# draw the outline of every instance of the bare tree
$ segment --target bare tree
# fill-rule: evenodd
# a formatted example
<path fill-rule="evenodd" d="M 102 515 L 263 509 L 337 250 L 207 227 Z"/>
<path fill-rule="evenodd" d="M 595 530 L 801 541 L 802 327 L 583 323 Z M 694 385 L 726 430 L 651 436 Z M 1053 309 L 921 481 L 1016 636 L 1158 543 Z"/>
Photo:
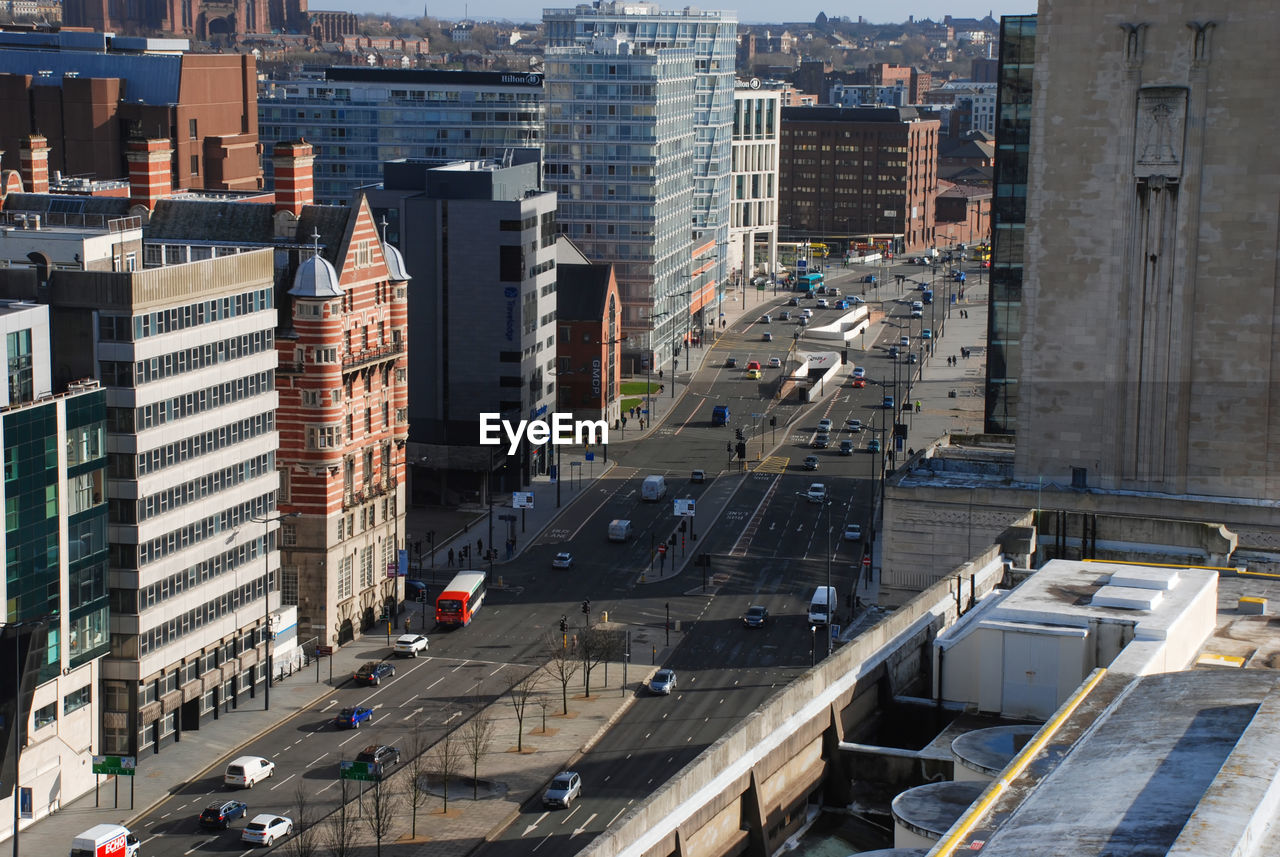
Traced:
<path fill-rule="evenodd" d="M 324 843 L 332 857 L 355 857 L 357 850 L 358 819 L 347 798 L 347 780 L 341 780 L 342 794 L 338 808 L 325 820 L 323 834 Z"/>
<path fill-rule="evenodd" d="M 508 695 L 517 720 L 517 752 L 522 752 L 523 722 L 528 705 L 536 693 L 543 677 L 543 673 L 536 669 L 526 674 L 523 678 L 510 688 Z"/>
<path fill-rule="evenodd" d="M 451 731 L 447 733 L 431 748 L 429 761 L 431 768 L 441 780 L 443 801 L 443 811 L 447 814 L 448 800 L 448 789 L 450 781 L 456 775 L 462 760 L 460 737 Z"/>
<path fill-rule="evenodd" d="M 392 826 L 399 814 L 400 794 L 394 789 L 380 781 L 364 794 L 369 796 L 364 802 L 365 811 L 362 815 L 362 819 L 375 839 L 375 856 L 381 857 L 381 846 L 383 839 L 390 835 Z"/>
<path fill-rule="evenodd" d="M 621 632 L 607 629 L 584 629 L 579 644 L 582 660 L 582 667 L 584 675 L 584 695 L 590 696 L 590 678 L 592 670 L 597 666 L 619 656 L 623 650 L 623 641 Z"/>
<path fill-rule="evenodd" d="M 406 765 L 405 778 L 401 785 L 403 800 L 409 804 L 411 812 L 411 836 L 416 839 L 416 826 L 418 809 L 428 801 L 431 795 L 418 784 L 429 775 L 431 768 L 429 755 L 430 741 L 425 730 L 425 724 L 419 719 L 415 719 L 412 729 L 408 737 L 408 746 L 409 758 Z"/>
<path fill-rule="evenodd" d="M 578 659 L 568 650 L 559 634 L 548 634 L 544 639 L 544 647 L 549 659 L 541 668 L 553 679 L 560 684 L 562 691 L 562 713 L 567 715 L 567 687 L 580 667 Z"/>
<path fill-rule="evenodd" d="M 299 780 L 293 794 L 293 815 L 295 824 L 293 834 L 284 844 L 285 853 L 291 857 L 316 857 L 320 849 L 320 828 L 317 824 L 320 814 L 315 805 L 311 803 L 309 791 L 303 782 Z"/>
<path fill-rule="evenodd" d="M 460 729 L 463 750 L 472 765 L 473 775 L 473 800 L 478 800 L 478 767 L 481 760 L 488 751 L 491 743 L 494 729 L 493 719 L 477 694 L 473 702 L 471 715 Z"/>

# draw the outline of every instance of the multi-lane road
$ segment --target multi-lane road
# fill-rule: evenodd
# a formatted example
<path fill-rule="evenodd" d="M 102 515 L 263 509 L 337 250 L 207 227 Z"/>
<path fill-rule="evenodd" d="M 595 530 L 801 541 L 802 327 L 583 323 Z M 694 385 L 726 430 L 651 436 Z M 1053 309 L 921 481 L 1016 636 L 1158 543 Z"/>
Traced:
<path fill-rule="evenodd" d="M 242 748 L 243 754 L 267 756 L 277 764 L 275 777 L 239 796 L 249 804 L 249 817 L 259 812 L 294 813 L 300 787 L 314 810 L 324 815 L 342 799 L 337 766 L 368 744 L 430 744 L 546 659 L 546 635 L 558 628 L 561 617 L 580 626 L 582 600 L 590 600 L 592 619 L 607 611 L 611 622 L 650 630 L 679 621 L 684 636 L 665 662 L 680 678 L 673 695 L 640 698 L 582 761 L 584 798 L 567 811 L 545 813 L 535 795 L 517 820 L 483 854 L 572 853 L 721 736 L 731 725 L 826 652 L 826 639 L 812 630 L 805 615 L 812 590 L 830 580 L 840 593 L 839 622 L 853 620 L 850 595 L 866 545 L 842 537 L 848 522 L 870 530 L 874 473 L 881 459 L 864 451 L 873 432 L 854 434 L 842 430 L 849 417 L 875 427 L 893 424 L 880 407 L 886 389 L 876 382 L 855 390 L 845 374 L 836 393 L 810 406 L 773 400 L 779 369 L 766 369 L 762 381 L 746 380 L 746 360 L 788 356 L 790 334 L 764 343 L 757 318 L 790 297 L 782 294 L 749 313 L 713 346 L 680 400 L 663 400 L 664 422 L 650 437 L 610 445 L 616 469 L 581 494 L 519 559 L 504 566 L 505 589 L 491 589 L 481 615 L 464 631 L 433 635 L 426 657 L 396 661 L 397 675 L 377 688 L 344 685 L 309 714 L 295 718 Z M 200 832 L 194 820 L 207 803 L 226 796 L 218 768 L 153 810 L 136 828 L 164 853 L 249 852 L 235 833 Z M 871 382 L 905 380 L 907 364 L 881 356 L 905 329 L 918 336 L 921 319 L 911 328 L 909 284 L 880 305 L 867 352 L 850 350 L 850 363 L 863 365 Z M 330 723 L 336 710 L 353 704 L 374 708 L 373 721 L 356 730 L 341 731 Z M 696 539 L 678 532 L 670 500 L 687 496 L 697 500 Z M 750 472 L 742 473 L 725 449 L 739 426 L 748 434 Z M 670 491 L 660 503 L 640 500 L 640 482 L 648 474 L 665 474 Z M 709 583 L 692 563 L 674 576 L 670 564 L 697 552 L 712 556 Z M 745 629 L 739 618 L 751 603 L 768 607 L 771 620 L 761 629 Z M 624 545 L 607 541 L 608 523 L 617 517 L 632 520 L 634 536 Z M 811 449 L 818 419 L 834 422 L 830 449 Z M 376 635 L 354 642 L 373 659 L 386 658 L 388 649 Z M 734 416 L 729 427 L 712 427 L 710 417 L 715 404 L 728 404 Z M 805 491 L 813 481 L 827 485 L 831 503 L 811 503 Z M 552 555 L 568 549 L 576 559 L 571 571 L 550 568 Z M 677 534 L 665 561 L 658 561 L 652 548 Z M 848 437 L 857 443 L 853 455 L 840 455 L 839 441 Z M 803 458 L 818 455 L 818 471 L 803 470 Z M 633 663 L 649 664 L 651 652 L 633 651 Z M 830 278 L 847 294 L 853 276 Z M 707 471 L 705 485 L 689 480 L 693 469 Z"/>

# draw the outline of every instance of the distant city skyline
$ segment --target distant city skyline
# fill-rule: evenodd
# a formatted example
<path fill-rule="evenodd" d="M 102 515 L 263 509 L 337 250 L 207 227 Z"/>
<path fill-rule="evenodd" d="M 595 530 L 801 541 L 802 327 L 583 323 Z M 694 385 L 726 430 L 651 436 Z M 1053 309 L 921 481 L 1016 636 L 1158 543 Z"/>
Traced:
<path fill-rule="evenodd" d="M 697 5 L 702 9 L 737 11 L 740 22 L 750 24 L 812 22 L 821 11 L 831 17 L 846 16 L 855 20 L 860 15 L 872 23 L 898 23 L 908 18 L 941 20 L 944 16 L 982 18 L 989 13 L 998 20 L 1003 15 L 1036 13 L 1037 1 L 990 3 L 973 2 L 958 4 L 935 0 L 919 0 L 890 13 L 873 4 L 850 6 L 818 0 L 789 8 L 791 13 L 783 20 L 777 4 L 756 0 L 729 0 L 729 2 L 704 2 Z M 574 7 L 579 0 L 565 0 L 532 6 L 512 0 L 468 0 L 462 4 L 421 2 L 417 0 L 316 0 L 308 5 L 310 9 L 351 11 L 360 14 L 376 13 L 408 18 L 421 17 L 425 10 L 435 17 L 451 20 L 466 18 L 478 20 L 540 21 L 542 7 Z M 660 6 L 678 9 L 688 4 L 681 2 L 658 2 Z"/>

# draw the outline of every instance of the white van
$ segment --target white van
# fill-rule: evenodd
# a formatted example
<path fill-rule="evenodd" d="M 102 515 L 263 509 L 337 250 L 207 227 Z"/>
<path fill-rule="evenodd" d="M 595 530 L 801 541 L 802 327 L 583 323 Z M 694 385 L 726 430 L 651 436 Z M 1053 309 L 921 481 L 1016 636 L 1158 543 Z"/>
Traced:
<path fill-rule="evenodd" d="M 70 857 L 136 857 L 140 847 L 140 840 L 125 827 L 115 824 L 104 823 L 95 826 L 74 837 L 70 852 Z"/>
<path fill-rule="evenodd" d="M 632 535 L 632 525 L 630 520 L 620 519 L 616 519 L 611 521 L 608 527 L 608 540 L 612 542 L 625 542 L 629 540 Z"/>
<path fill-rule="evenodd" d="M 647 501 L 659 501 L 666 495 L 667 488 L 664 476 L 658 475 L 649 475 L 643 480 L 641 492 L 641 499 Z"/>
<path fill-rule="evenodd" d="M 274 775 L 274 763 L 262 757 L 252 756 L 242 756 L 234 759 L 227 765 L 224 775 L 224 784 L 229 787 L 245 788 L 252 789 L 257 782 L 270 778 Z"/>
<path fill-rule="evenodd" d="M 808 610 L 808 619 L 811 624 L 819 624 L 824 625 L 829 624 L 831 616 L 834 612 L 837 601 L 836 587 L 824 586 L 818 586 L 815 591 Z"/>

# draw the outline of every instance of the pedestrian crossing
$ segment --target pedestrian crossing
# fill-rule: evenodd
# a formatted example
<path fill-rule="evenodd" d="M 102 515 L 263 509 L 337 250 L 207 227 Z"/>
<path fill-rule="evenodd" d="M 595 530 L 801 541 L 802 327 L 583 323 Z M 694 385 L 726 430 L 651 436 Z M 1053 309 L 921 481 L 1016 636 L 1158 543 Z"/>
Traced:
<path fill-rule="evenodd" d="M 763 460 L 754 468 L 753 472 L 757 473 L 774 474 L 784 474 L 791 458 L 787 456 L 769 456 Z"/>

